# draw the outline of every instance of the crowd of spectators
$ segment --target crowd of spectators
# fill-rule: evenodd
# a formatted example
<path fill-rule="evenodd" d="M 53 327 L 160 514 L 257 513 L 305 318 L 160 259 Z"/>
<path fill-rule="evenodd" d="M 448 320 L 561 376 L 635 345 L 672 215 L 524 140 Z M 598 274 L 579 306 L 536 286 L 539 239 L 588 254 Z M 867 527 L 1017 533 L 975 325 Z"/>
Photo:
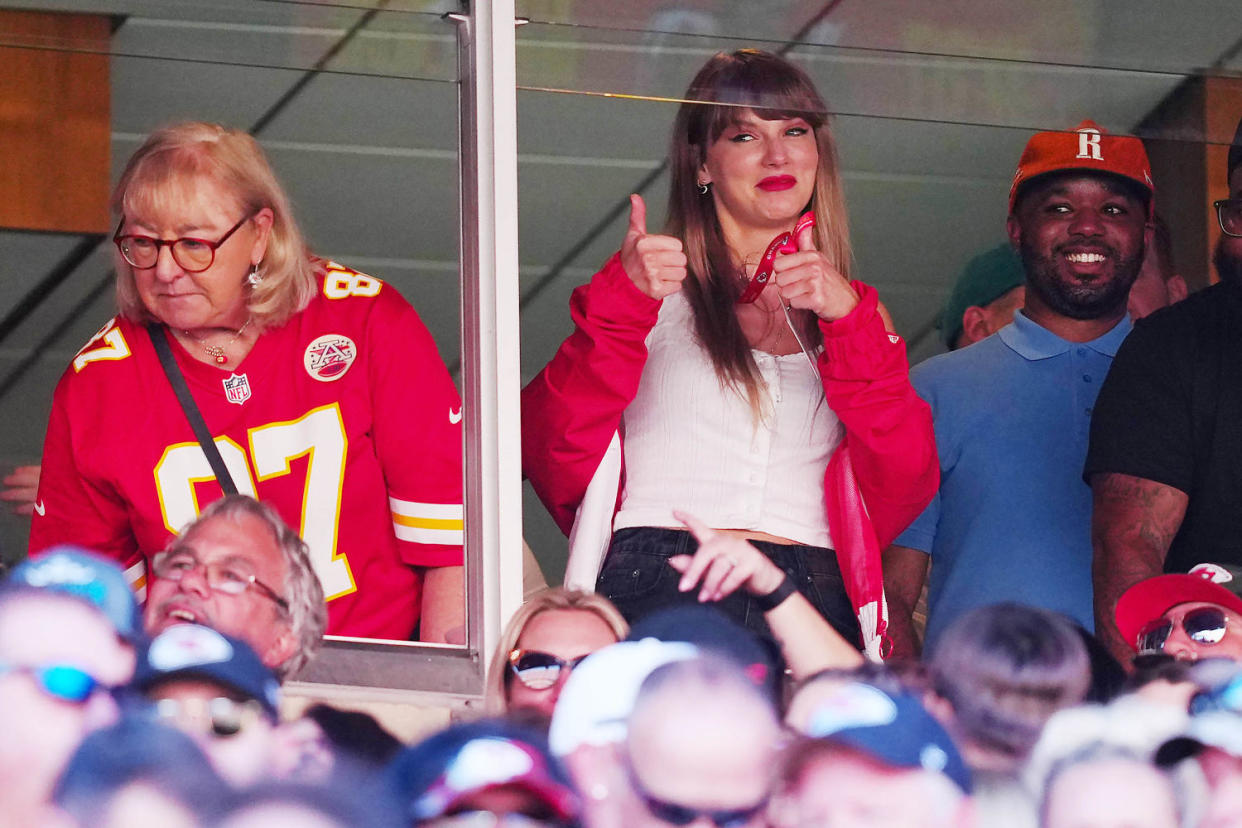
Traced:
<path fill-rule="evenodd" d="M 860 662 L 851 659 L 799 679 L 788 669 L 778 646 L 710 606 L 668 607 L 627 626 L 602 597 L 552 587 L 511 623 L 496 657 L 489 708 L 405 746 L 365 713 L 320 706 L 283 718 L 281 679 L 245 641 L 195 622 L 143 629 L 137 604 L 120 568 L 90 553 L 63 547 L 17 567 L 0 588 L 0 824 L 64 826 L 525 826 L 605 828 L 710 825 L 738 828 L 828 826 L 1212 826 L 1235 825 L 1242 799 L 1242 598 L 1207 573 L 1157 576 L 1126 592 L 1115 620 L 1137 649 L 1131 676 L 1066 616 L 1021 604 L 992 604 L 957 617 L 923 661 Z M 197 563 L 183 578 L 201 577 Z"/>

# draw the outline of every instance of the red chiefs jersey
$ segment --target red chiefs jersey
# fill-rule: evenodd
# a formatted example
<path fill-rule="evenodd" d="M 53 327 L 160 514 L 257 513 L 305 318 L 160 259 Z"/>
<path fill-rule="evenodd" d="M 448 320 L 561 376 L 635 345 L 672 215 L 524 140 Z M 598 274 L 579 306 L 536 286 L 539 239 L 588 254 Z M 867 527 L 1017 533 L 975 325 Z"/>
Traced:
<path fill-rule="evenodd" d="M 305 539 L 328 601 L 330 634 L 407 639 L 415 628 L 421 603 L 421 568 L 462 564 L 462 404 L 433 341 L 412 307 L 390 285 L 328 262 L 319 295 L 283 326 L 265 332 L 237 368 L 223 369 L 196 360 L 170 337 L 176 360 L 237 487 L 274 507 Z M 120 318 L 109 321 L 78 354 L 56 387 L 29 547 L 33 555 L 57 543 L 76 543 L 130 564 L 155 553 L 222 492 L 167 379 L 144 327 Z"/>

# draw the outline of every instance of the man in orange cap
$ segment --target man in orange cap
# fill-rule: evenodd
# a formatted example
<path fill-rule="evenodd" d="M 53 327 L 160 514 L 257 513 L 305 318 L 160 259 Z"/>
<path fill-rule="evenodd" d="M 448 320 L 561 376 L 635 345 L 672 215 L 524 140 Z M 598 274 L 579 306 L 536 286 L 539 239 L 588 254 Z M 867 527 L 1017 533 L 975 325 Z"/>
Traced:
<path fill-rule="evenodd" d="M 1121 638 L 1112 623 L 1118 598 L 1133 584 L 1163 572 L 1184 572 L 1203 560 L 1242 567 L 1242 427 L 1242 228 L 1242 126 L 1240 122 L 1227 161 L 1228 198 L 1214 202 L 1221 233 L 1213 259 L 1221 282 L 1145 319 L 1119 353 L 1095 409 L 1084 476 L 1094 492 L 1095 595 L 1097 621 L 1102 638 L 1120 658 L 1132 643 Z"/>
<path fill-rule="evenodd" d="M 1007 232 L 1022 261 L 1026 288 L 1023 308 L 1006 327 L 970 347 L 929 359 L 911 371 L 914 386 L 932 407 L 941 468 L 941 487 L 935 500 L 884 556 L 885 581 L 896 654 L 916 652 L 911 613 L 933 558 L 929 589 L 927 639 L 929 646 L 951 620 L 976 607 L 1008 600 L 1065 613 L 1090 630 L 1092 623 L 1090 520 L 1092 494 L 1081 478 L 1091 411 L 1115 352 L 1131 328 L 1126 312 L 1127 296 L 1142 264 L 1154 190 L 1145 149 L 1137 138 L 1113 135 L 1087 120 L 1073 130 L 1034 134 L 1022 153 L 1011 189 Z"/>

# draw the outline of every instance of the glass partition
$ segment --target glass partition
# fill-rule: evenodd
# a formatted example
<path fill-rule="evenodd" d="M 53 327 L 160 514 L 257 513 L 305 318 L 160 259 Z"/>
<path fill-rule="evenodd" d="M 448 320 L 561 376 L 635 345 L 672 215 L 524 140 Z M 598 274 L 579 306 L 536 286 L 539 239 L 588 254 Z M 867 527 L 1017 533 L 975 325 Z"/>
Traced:
<path fill-rule="evenodd" d="M 459 57 L 457 28 L 442 15 L 459 7 L 454 2 L 259 2 L 235 0 L 172 3 L 150 0 L 81 0 L 55 3 L 25 2 L 14 12 L 0 12 L 0 52 L 10 64 L 29 54 L 92 54 L 102 57 L 111 182 L 152 128 L 186 119 L 214 121 L 252 132 L 261 143 L 293 203 L 294 212 L 315 254 L 383 280 L 413 304 L 458 383 L 462 361 L 460 264 Z M 0 467 L 38 463 L 55 383 L 81 347 L 113 313 L 111 226 L 85 233 L 70 229 L 33 232 L 21 226 L 0 230 L 0 402 L 10 426 L 0 438 Z M 467 649 L 405 645 L 411 656 L 435 667 L 423 670 L 410 660 L 380 676 L 365 655 L 384 652 L 384 646 L 360 642 L 318 660 L 310 678 L 335 683 L 417 687 L 477 695 L 481 674 L 477 657 Z M 58 28 L 32 31 L 18 16 L 43 13 L 101 16 L 106 22 L 102 35 L 83 37 Z M 30 519 L 5 512 L 0 522 L 3 557 L 10 562 L 25 553 Z"/>
<path fill-rule="evenodd" d="M 571 328 L 567 298 L 622 244 L 632 191 L 647 198 L 649 231 L 661 226 L 668 196 L 664 160 L 673 115 L 691 77 L 714 52 L 749 47 L 783 53 L 810 74 L 829 106 L 844 178 L 857 277 L 877 287 L 908 347 L 912 364 L 945 349 L 936 325 L 941 304 L 965 263 L 976 254 L 1006 240 L 1007 193 L 1018 158 L 1033 132 L 1074 127 L 1088 117 L 1111 131 L 1142 135 L 1152 153 L 1158 190 L 1191 281 L 1206 279 L 1211 230 L 1203 185 L 1186 180 L 1187 168 L 1202 169 L 1205 151 L 1224 150 L 1242 109 L 1194 124 L 1157 116 L 1192 83 L 1235 77 L 1242 61 L 1237 45 L 1242 29 L 1231 3 L 1211 2 L 1173 14 L 1159 0 L 1106 0 L 1009 3 L 1002 8 L 982 2 L 920 3 L 898 0 L 862 3 L 808 0 L 667 3 L 659 0 L 624 3 L 522 0 L 516 10 L 530 21 L 518 31 L 522 272 L 523 380 L 541 370 Z M 524 532 L 553 579 L 564 563 L 565 538 L 527 487 Z M 1223 179 L 1223 154 L 1206 175 Z"/>
<path fill-rule="evenodd" d="M 647 198 L 649 230 L 662 226 L 668 185 L 663 157 L 676 107 L 693 73 L 716 51 L 753 46 L 785 54 L 812 75 L 832 111 L 845 185 L 857 275 L 878 288 L 915 362 L 944 348 L 935 325 L 939 307 L 962 266 L 979 251 L 1003 241 L 1008 188 L 1018 156 L 1033 131 L 1071 128 L 1086 117 L 1111 130 L 1143 135 L 1157 163 L 1158 205 L 1167 205 L 1177 253 L 1192 283 L 1206 281 L 1212 228 L 1207 208 L 1238 113 L 1223 107 L 1207 118 L 1194 104 L 1242 71 L 1233 0 L 1205 0 L 1171 14 L 1164 0 L 1022 0 L 999 10 L 982 0 L 932 4 L 895 0 L 792 0 L 665 3 L 661 0 L 523 0 L 517 3 L 517 127 L 522 381 L 536 374 L 570 330 L 568 298 L 622 243 L 632 191 Z M 0 51 L 12 60 L 36 51 L 107 56 L 111 175 L 154 126 L 182 118 L 217 120 L 254 131 L 271 156 L 316 252 L 388 281 L 415 304 L 460 385 L 471 359 L 462 344 L 461 239 L 485 208 L 464 197 L 461 148 L 476 137 L 460 130 L 466 93 L 459 31 L 441 15 L 460 8 L 447 0 L 62 0 L 56 2 L 7 2 L 17 11 L 96 13 L 109 21 L 102 37 L 36 36 L 0 22 Z M 37 461 L 55 379 L 112 310 L 107 228 L 55 230 L 0 229 L 0 394 L 10 426 L 0 438 L 0 465 Z M 560 580 L 566 540 L 527 490 L 523 531 L 551 583 Z M 377 683 L 400 680 L 359 674 L 389 645 L 361 644 L 317 668 L 322 681 Z M 10 561 L 25 548 L 26 521 L 6 513 L 0 519 L 0 552 Z M 478 651 L 455 650 L 470 665 L 440 686 L 466 693 L 480 674 Z M 465 165 L 486 166 L 515 149 L 502 140 Z M 497 297 L 480 294 L 464 314 L 476 327 L 493 317 L 477 311 Z M 487 94 L 503 97 L 513 86 L 502 74 L 487 78 Z M 517 412 L 517 400 L 494 399 L 499 411 Z M 474 572 L 469 587 L 477 596 L 483 573 Z M 499 273 L 515 264 L 504 259 L 490 266 Z"/>

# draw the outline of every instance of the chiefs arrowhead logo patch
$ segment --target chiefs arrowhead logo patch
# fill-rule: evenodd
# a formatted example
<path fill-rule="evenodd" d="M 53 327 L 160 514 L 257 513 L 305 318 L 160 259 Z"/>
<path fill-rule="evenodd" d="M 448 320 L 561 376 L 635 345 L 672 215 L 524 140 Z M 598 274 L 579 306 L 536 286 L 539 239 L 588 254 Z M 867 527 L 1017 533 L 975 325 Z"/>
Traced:
<path fill-rule="evenodd" d="M 304 365 L 308 374 L 314 379 L 323 382 L 330 382 L 338 380 L 343 377 L 355 360 L 357 355 L 355 343 L 348 337 L 338 334 L 327 334 L 317 338 L 308 345 L 304 354 Z"/>

